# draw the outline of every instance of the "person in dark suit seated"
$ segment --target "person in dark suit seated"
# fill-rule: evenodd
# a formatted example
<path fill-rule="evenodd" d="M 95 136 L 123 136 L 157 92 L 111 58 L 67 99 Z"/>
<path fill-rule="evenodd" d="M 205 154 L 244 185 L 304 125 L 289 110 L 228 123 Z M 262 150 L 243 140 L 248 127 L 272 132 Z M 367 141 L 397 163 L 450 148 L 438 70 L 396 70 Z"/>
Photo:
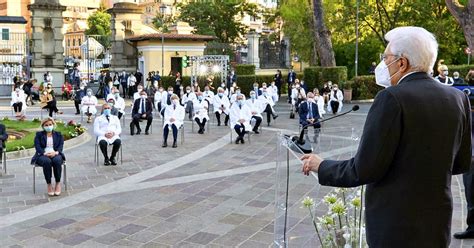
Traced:
<path fill-rule="evenodd" d="M 43 130 L 36 133 L 34 141 L 35 149 L 36 151 L 31 161 L 31 164 L 35 164 L 42 167 L 47 185 L 48 196 L 59 196 L 61 193 L 61 182 L 62 165 L 65 158 L 63 151 L 64 138 L 60 132 L 53 131 L 56 125 L 53 119 L 50 117 L 42 121 L 41 126 Z M 56 185 L 55 183 L 54 191 L 51 182 L 52 174 L 54 174 Z"/>
<path fill-rule="evenodd" d="M 375 70 L 376 83 L 386 88 L 378 93 L 368 113 L 358 150 L 354 157 L 347 160 L 326 160 L 314 154 L 302 155 L 304 175 L 309 175 L 311 171 L 317 172 L 320 185 L 340 187 L 354 187 L 367 184 L 365 192 L 365 213 L 367 241 L 369 247 L 397 248 L 402 247 L 449 247 L 450 242 L 453 205 L 451 191 L 452 176 L 469 171 L 471 166 L 471 111 L 468 97 L 463 92 L 439 83 L 430 76 L 437 56 L 438 45 L 434 36 L 423 28 L 417 27 L 398 27 L 386 33 L 385 38 L 388 43 L 380 63 Z"/>
<path fill-rule="evenodd" d="M 3 154 L 3 149 L 5 149 L 5 144 L 8 138 L 8 134 L 7 134 L 5 125 L 4 125 L 0 123 L 0 140 L 2 144 L 0 147 L 0 161 L 1 161 Z"/>
<path fill-rule="evenodd" d="M 152 113 L 153 107 L 151 101 L 147 99 L 147 95 L 146 91 L 141 91 L 140 94 L 140 98 L 135 100 L 133 106 L 132 113 L 132 117 L 133 119 L 130 125 L 131 135 L 134 135 L 134 127 L 138 128 L 136 133 L 138 136 L 141 132 L 140 124 L 139 123 L 141 119 L 143 119 L 147 120 L 147 122 L 145 130 L 145 134 L 149 136 L 149 129 L 152 123 L 153 119 Z"/>
<path fill-rule="evenodd" d="M 313 126 L 314 128 L 314 142 L 316 142 L 319 135 L 321 124 L 317 121 L 322 117 L 320 117 L 318 105 L 316 103 L 314 99 L 314 95 L 311 91 L 307 94 L 307 98 L 306 101 L 300 104 L 300 111 L 298 112 L 300 119 L 300 124 L 304 130 L 308 128 L 308 126 Z"/>

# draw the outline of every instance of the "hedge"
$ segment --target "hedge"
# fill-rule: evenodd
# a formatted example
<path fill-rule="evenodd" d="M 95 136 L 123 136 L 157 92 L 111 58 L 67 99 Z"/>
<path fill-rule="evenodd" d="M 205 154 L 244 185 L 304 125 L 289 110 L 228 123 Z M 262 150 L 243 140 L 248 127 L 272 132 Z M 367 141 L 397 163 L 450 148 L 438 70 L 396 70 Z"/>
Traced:
<path fill-rule="evenodd" d="M 358 100 L 373 99 L 379 91 L 383 89 L 383 87 L 376 85 L 375 80 L 375 76 L 371 75 L 366 75 L 362 76 L 359 76 L 355 77 L 351 80 L 352 92 L 352 99 L 354 100 Z"/>
<path fill-rule="evenodd" d="M 474 65 L 447 65 L 451 78 L 453 73 L 453 72 L 458 71 L 460 75 L 460 77 L 465 78 L 468 73 L 470 69 L 474 69 Z M 438 75 L 439 74 L 437 70 L 437 66 L 436 64 L 434 71 L 434 76 Z"/>
<path fill-rule="evenodd" d="M 235 67 L 235 72 L 237 76 L 244 75 L 255 75 L 255 69 L 256 69 L 255 65 L 245 64 L 237 64 Z"/>
<path fill-rule="evenodd" d="M 318 88 L 318 89 L 322 88 L 324 83 L 328 81 L 332 81 L 333 83 L 338 84 L 343 83 L 347 81 L 347 67 L 343 66 L 338 66 L 334 67 L 308 67 L 304 69 L 304 74 L 303 78 L 309 89 Z"/>

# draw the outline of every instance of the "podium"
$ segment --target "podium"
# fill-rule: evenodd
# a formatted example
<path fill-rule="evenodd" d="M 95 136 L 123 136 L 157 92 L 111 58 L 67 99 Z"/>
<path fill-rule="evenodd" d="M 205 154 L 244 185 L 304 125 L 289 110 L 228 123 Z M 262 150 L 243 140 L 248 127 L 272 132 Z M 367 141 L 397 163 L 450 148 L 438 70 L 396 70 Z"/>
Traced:
<path fill-rule="evenodd" d="M 279 133 L 278 138 L 276 164 L 274 236 L 273 247 L 342 247 L 347 248 L 366 247 L 363 210 L 363 187 L 344 189 L 320 186 L 317 174 L 313 173 L 309 176 L 303 176 L 302 169 L 303 162 L 299 159 L 303 153 L 293 137 L 300 135 L 296 133 L 290 134 Z M 313 152 L 325 159 L 338 160 L 345 160 L 354 156 L 357 151 L 361 132 L 351 127 L 339 127 L 316 129 L 310 126 L 305 132 L 305 142 L 311 142 Z"/>

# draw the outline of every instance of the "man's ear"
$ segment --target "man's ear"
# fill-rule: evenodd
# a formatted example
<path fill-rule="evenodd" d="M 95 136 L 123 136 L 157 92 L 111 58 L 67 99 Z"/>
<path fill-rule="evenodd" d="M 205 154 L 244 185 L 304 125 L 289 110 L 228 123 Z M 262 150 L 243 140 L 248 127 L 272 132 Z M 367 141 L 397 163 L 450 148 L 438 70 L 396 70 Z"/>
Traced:
<path fill-rule="evenodd" d="M 409 62 L 406 58 L 402 57 L 401 57 L 399 61 L 401 62 L 399 62 L 400 64 L 400 69 L 402 73 L 407 72 L 409 69 Z"/>

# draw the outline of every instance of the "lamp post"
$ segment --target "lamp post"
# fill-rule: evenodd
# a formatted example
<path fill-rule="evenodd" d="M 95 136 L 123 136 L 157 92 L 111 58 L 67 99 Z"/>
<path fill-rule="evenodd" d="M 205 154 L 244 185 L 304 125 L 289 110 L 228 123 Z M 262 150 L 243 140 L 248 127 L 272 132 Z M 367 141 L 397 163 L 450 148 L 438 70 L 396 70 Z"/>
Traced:
<path fill-rule="evenodd" d="M 164 19 L 166 12 L 167 6 L 164 4 L 163 4 L 159 6 L 160 11 L 162 20 L 162 24 L 161 41 L 162 50 L 161 67 L 161 74 L 162 78 L 164 75 Z"/>
<path fill-rule="evenodd" d="M 356 36 L 355 53 L 355 77 L 359 76 L 358 75 L 358 54 L 359 36 L 359 0 L 357 0 L 356 5 Z"/>

